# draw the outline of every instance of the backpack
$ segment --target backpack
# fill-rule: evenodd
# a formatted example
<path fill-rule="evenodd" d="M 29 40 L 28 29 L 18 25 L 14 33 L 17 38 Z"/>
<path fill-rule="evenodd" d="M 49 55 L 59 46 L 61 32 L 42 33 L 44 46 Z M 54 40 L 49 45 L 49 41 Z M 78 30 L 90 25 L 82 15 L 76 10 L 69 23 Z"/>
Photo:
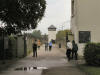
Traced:
<path fill-rule="evenodd" d="M 73 46 L 73 50 L 76 51 L 78 51 L 78 47 L 77 44 L 74 44 Z"/>

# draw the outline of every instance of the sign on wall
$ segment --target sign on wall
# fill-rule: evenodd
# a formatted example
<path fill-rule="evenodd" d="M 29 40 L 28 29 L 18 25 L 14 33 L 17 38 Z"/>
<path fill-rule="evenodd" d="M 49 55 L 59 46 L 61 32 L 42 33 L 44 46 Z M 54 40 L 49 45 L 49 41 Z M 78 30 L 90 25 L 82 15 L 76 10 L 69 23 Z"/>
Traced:
<path fill-rule="evenodd" d="M 79 43 L 87 43 L 91 41 L 91 36 L 90 31 L 79 31 Z"/>

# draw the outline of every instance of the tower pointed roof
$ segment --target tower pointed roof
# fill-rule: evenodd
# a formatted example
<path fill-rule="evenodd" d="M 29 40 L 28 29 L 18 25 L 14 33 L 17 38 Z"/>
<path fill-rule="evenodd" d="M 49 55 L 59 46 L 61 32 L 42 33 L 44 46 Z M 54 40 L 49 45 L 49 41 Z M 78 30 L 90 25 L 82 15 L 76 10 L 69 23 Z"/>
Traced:
<path fill-rule="evenodd" d="M 55 29 L 57 28 L 53 25 L 52 25 L 47 28 L 49 29 Z"/>

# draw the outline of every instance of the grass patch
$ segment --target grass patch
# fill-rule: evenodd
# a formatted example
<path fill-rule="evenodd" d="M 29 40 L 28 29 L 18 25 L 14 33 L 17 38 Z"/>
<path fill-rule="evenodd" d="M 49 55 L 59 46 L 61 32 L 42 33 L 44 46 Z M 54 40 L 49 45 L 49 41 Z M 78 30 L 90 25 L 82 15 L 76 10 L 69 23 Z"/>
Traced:
<path fill-rule="evenodd" d="M 78 67 L 83 71 L 87 73 L 89 75 L 100 75 L 100 67 L 91 66 L 85 65 L 79 65 Z"/>

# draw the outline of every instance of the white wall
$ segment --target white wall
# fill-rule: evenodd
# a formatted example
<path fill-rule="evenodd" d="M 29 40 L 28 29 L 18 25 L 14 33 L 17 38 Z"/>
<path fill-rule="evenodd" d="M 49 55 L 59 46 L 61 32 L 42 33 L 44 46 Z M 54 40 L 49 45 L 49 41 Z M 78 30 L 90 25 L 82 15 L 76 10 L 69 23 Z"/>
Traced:
<path fill-rule="evenodd" d="M 56 40 L 56 31 L 48 31 L 48 42 L 52 41 L 51 40 L 51 39 Z"/>
<path fill-rule="evenodd" d="M 78 13 L 77 24 L 79 28 L 79 30 L 87 30 L 91 31 L 91 41 L 94 42 L 100 42 L 100 37 L 99 39 L 100 35 L 97 34 L 100 32 L 100 0 L 91 0 L 93 1 L 89 0 L 76 0 L 78 1 L 77 10 L 78 8 L 77 13 Z"/>
<path fill-rule="evenodd" d="M 73 31 L 75 41 L 78 43 L 79 51 L 79 55 L 83 55 L 83 52 L 85 43 L 81 44 L 77 42 L 79 42 L 79 38 L 78 31 L 90 31 L 91 33 L 91 42 L 100 42 L 100 34 L 99 36 L 100 30 L 100 0 L 75 0 L 75 15 L 72 19 L 71 25 L 72 27 L 71 26 L 72 30 L 72 33 Z"/>

